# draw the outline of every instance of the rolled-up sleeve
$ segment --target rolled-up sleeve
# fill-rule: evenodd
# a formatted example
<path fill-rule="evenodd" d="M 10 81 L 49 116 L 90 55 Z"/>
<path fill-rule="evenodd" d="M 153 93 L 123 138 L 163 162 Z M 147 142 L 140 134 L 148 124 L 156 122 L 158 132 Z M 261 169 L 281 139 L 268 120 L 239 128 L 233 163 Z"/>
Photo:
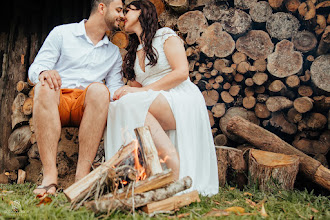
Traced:
<path fill-rule="evenodd" d="M 59 58 L 61 51 L 62 38 L 60 34 L 60 31 L 58 27 L 55 27 L 49 34 L 45 40 L 42 46 L 29 69 L 28 74 L 28 76 L 31 82 L 35 84 L 39 82 L 39 78 L 38 80 L 39 74 L 43 71 L 48 70 L 52 70 L 54 67 Z"/>
<path fill-rule="evenodd" d="M 110 93 L 111 101 L 113 101 L 113 96 L 115 91 L 124 85 L 122 78 L 122 58 L 120 54 L 119 49 L 117 53 L 116 52 L 117 57 L 115 62 L 113 66 L 107 75 L 105 79 L 106 85 L 109 89 Z"/>

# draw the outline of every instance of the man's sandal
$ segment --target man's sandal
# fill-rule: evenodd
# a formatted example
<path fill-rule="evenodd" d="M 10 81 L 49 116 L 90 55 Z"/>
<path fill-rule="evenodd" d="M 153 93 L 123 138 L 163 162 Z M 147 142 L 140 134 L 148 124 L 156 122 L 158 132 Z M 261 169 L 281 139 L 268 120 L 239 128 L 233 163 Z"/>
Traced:
<path fill-rule="evenodd" d="M 48 185 L 47 186 L 41 185 L 40 185 L 35 188 L 37 189 L 41 189 L 45 190 L 45 193 L 47 193 L 50 188 L 55 187 L 55 193 L 57 191 L 58 185 L 54 183 Z"/>

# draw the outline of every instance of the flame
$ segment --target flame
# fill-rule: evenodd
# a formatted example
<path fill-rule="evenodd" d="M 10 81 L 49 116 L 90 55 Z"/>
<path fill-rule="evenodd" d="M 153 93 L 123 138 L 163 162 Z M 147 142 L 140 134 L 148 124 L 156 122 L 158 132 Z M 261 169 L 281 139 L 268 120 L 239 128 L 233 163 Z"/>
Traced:
<path fill-rule="evenodd" d="M 134 144 L 135 144 L 134 155 L 135 168 L 138 172 L 136 180 L 137 181 L 146 179 L 147 175 L 146 176 L 145 168 L 140 164 L 138 154 L 138 141 L 136 140 L 135 139 Z"/>

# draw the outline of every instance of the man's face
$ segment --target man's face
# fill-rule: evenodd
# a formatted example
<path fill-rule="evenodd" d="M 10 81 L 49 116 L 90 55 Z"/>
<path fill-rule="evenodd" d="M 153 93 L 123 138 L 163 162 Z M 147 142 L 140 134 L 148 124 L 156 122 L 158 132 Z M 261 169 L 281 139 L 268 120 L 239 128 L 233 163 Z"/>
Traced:
<path fill-rule="evenodd" d="M 104 20 L 109 30 L 112 30 L 118 28 L 120 22 L 123 18 L 124 17 L 123 12 L 123 7 L 122 0 L 114 0 L 107 6 L 106 7 L 106 12 L 104 18 Z"/>

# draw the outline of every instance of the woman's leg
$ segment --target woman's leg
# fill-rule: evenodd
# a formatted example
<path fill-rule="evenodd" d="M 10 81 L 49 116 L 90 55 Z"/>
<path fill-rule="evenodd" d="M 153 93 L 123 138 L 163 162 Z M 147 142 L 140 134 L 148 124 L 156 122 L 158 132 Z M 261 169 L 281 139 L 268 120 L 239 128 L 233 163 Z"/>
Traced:
<path fill-rule="evenodd" d="M 172 169 L 173 172 L 176 180 L 179 178 L 180 163 L 179 156 L 173 144 L 167 135 L 164 130 L 172 130 L 176 128 L 175 124 L 175 120 L 171 109 L 166 99 L 163 95 L 159 95 L 150 106 L 149 111 L 146 118 L 145 125 L 150 127 L 151 134 L 154 142 L 159 154 L 159 157 L 164 160 L 167 167 Z"/>

